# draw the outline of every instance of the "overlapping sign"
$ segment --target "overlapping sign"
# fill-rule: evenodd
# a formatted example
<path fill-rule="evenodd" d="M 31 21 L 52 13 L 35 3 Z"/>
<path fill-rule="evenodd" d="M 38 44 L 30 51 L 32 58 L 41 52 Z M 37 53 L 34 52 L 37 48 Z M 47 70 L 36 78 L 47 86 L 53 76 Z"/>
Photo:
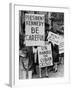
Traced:
<path fill-rule="evenodd" d="M 38 47 L 38 57 L 39 59 L 38 58 L 39 62 L 39 67 L 44 67 L 53 65 L 53 60 L 52 55 L 51 44 L 46 45 L 41 47 Z"/>
<path fill-rule="evenodd" d="M 47 36 L 48 41 L 50 41 L 55 44 L 59 45 L 61 37 L 58 35 L 52 32 L 49 32 L 48 37 Z"/>
<path fill-rule="evenodd" d="M 45 34 L 45 30 L 44 32 L 45 28 L 45 19 L 44 15 L 38 14 L 25 14 L 25 40 L 26 46 L 40 46 L 44 45 Z"/>
<path fill-rule="evenodd" d="M 62 38 L 59 45 L 59 54 L 64 53 L 64 39 Z"/>
<path fill-rule="evenodd" d="M 49 33 L 47 38 L 49 43 L 49 41 L 52 42 L 54 44 L 59 45 L 59 54 L 64 53 L 64 37 L 60 35 L 58 35 L 52 32 L 49 32 Z"/>

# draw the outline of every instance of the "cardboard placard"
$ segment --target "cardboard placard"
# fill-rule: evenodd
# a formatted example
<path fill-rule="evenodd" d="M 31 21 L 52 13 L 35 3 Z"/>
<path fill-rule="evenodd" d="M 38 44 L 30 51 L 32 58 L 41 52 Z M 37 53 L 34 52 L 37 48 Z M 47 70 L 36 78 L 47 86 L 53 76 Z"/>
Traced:
<path fill-rule="evenodd" d="M 53 65 L 53 60 L 52 55 L 51 44 L 46 45 L 41 47 L 38 47 L 38 57 L 39 63 L 39 67 L 44 67 Z"/>
<path fill-rule="evenodd" d="M 40 46 L 44 45 L 45 34 L 45 30 L 44 32 L 45 28 L 45 19 L 44 15 L 38 14 L 25 14 L 25 40 L 26 46 Z"/>
<path fill-rule="evenodd" d="M 48 41 L 50 41 L 55 44 L 59 45 L 61 37 L 61 36 L 56 34 L 52 32 L 49 32 L 48 37 L 47 36 Z"/>
<path fill-rule="evenodd" d="M 60 42 L 59 47 L 59 54 L 64 53 L 64 40 L 63 38 Z"/>

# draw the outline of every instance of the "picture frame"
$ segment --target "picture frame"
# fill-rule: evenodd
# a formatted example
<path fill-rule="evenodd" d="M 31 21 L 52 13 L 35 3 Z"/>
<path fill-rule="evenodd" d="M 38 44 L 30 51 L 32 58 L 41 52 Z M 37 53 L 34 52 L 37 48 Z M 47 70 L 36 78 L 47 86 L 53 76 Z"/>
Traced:
<path fill-rule="evenodd" d="M 10 67 L 9 72 L 9 83 L 11 87 L 16 86 L 39 86 L 37 85 L 41 86 L 44 85 L 44 86 L 48 84 L 55 84 L 60 83 L 58 84 L 63 83 L 61 84 L 65 83 L 69 83 L 70 79 L 69 72 L 70 74 L 69 70 L 70 70 L 69 66 L 70 68 L 69 59 L 69 49 L 68 45 L 69 47 L 68 43 L 69 37 L 68 39 L 69 33 L 68 34 L 69 30 L 69 8 L 65 7 L 52 7 L 44 6 L 28 5 L 24 5 L 21 3 L 22 4 L 18 3 L 20 4 L 16 3 L 18 4 L 14 3 L 10 3 L 9 8 L 9 14 L 10 12 L 9 21 L 10 19 L 9 24 L 9 32 L 10 30 L 9 34 L 10 40 L 9 39 L 10 49 L 10 56 L 9 69 Z M 20 23 L 19 19 L 20 21 L 19 15 L 20 17 L 20 11 L 37 11 L 41 12 L 39 11 L 48 12 L 55 12 L 64 13 L 64 75 L 63 77 L 53 78 L 45 78 L 33 79 L 25 80 L 27 79 L 23 80 L 19 79 L 19 52 L 20 54 L 19 49 L 19 37 Z"/>

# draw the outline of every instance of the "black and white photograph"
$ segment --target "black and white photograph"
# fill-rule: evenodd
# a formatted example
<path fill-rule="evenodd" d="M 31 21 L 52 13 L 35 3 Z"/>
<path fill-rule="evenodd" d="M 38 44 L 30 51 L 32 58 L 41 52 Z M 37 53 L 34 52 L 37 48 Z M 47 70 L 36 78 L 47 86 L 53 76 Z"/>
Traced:
<path fill-rule="evenodd" d="M 19 80 L 29 79 L 33 79 L 48 78 L 48 79 L 51 78 L 60 78 L 64 77 L 64 13 L 62 12 L 57 12 L 43 11 L 23 10 L 19 10 L 19 27 L 18 25 L 19 29 Z"/>

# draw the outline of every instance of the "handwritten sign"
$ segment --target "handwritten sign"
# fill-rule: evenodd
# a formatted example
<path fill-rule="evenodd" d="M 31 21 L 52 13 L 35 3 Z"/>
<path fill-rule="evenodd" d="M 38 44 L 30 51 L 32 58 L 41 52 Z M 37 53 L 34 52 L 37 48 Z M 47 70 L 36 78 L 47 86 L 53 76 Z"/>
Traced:
<path fill-rule="evenodd" d="M 59 49 L 59 54 L 64 53 L 64 39 L 62 38 L 61 42 L 60 40 Z"/>
<path fill-rule="evenodd" d="M 61 35 L 58 35 L 52 32 L 49 32 L 48 37 L 47 36 L 48 41 L 50 41 L 55 44 L 59 45 L 61 37 L 59 36 Z"/>
<path fill-rule="evenodd" d="M 44 32 L 45 28 L 45 19 L 44 15 L 38 14 L 25 14 L 25 40 L 26 46 L 40 46 L 44 45 L 44 44 L 45 35 L 44 37 L 45 33 L 44 35 L 45 30 Z"/>
<path fill-rule="evenodd" d="M 44 67 L 53 65 L 52 52 L 51 48 L 51 44 L 46 45 L 41 47 L 38 47 L 38 57 L 39 63 L 39 67 Z"/>

